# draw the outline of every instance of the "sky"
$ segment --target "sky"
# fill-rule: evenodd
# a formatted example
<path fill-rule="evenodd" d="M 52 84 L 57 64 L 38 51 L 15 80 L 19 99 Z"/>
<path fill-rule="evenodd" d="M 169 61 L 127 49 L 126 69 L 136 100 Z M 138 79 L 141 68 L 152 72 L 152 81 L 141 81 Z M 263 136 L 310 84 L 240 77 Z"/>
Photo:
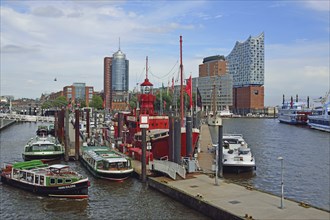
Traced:
<path fill-rule="evenodd" d="M 172 78 L 179 79 L 180 43 L 180 35 L 183 39 L 182 52 L 184 78 L 198 77 L 198 67 L 205 57 L 216 55 L 228 55 L 234 47 L 237 41 L 243 42 L 250 36 L 257 36 L 264 32 L 265 36 L 265 106 L 281 105 L 283 94 L 288 98 L 297 94 L 304 100 L 308 96 L 312 99 L 322 96 L 330 89 L 330 48 L 329 44 L 330 34 L 330 8 L 329 1 L 205 1 L 88 1 L 84 0 L 62 1 L 7 1 L 1 0 L 1 32 L 0 36 L 1 52 L 1 82 L 0 95 L 12 95 L 16 98 L 39 98 L 42 94 L 60 91 L 65 86 L 81 81 L 88 86 L 94 86 L 95 91 L 103 91 L 103 65 L 104 57 L 111 56 L 120 48 L 129 61 L 129 86 L 131 91 L 145 79 L 146 56 L 148 56 L 149 78 L 155 87 L 166 86 Z"/>

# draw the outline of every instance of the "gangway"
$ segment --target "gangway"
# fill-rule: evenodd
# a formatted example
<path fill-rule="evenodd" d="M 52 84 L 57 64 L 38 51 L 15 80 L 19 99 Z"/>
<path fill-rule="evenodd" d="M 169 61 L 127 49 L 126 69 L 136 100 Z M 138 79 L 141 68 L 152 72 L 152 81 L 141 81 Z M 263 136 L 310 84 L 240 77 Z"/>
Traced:
<path fill-rule="evenodd" d="M 166 160 L 156 160 L 154 159 L 152 163 L 152 170 L 158 171 L 164 173 L 165 173 L 173 179 L 175 180 L 177 174 L 184 179 L 186 178 L 186 171 L 185 167 L 173 162 Z"/>

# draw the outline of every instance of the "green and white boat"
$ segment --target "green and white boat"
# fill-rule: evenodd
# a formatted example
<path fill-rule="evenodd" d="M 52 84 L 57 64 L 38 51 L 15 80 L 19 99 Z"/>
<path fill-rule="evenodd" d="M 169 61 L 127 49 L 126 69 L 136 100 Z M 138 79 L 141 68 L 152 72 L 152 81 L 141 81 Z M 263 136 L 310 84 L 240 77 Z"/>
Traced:
<path fill-rule="evenodd" d="M 1 181 L 6 184 L 40 195 L 46 196 L 66 198 L 83 199 L 88 197 L 88 188 L 90 185 L 88 178 L 81 175 L 75 171 L 72 170 L 68 165 L 60 164 L 49 165 L 45 164 L 40 160 L 31 160 L 33 161 L 18 162 L 11 164 L 5 164 L 1 170 Z"/>
<path fill-rule="evenodd" d="M 47 136 L 42 136 L 44 137 L 36 136 L 35 138 L 31 138 L 31 140 L 26 144 L 24 148 L 24 152 L 22 154 L 24 160 L 33 160 L 38 159 L 46 161 L 52 160 L 56 160 L 61 159 L 64 155 L 64 148 L 55 137 L 49 135 Z"/>
<path fill-rule="evenodd" d="M 80 158 L 82 163 L 95 177 L 100 178 L 117 181 L 122 181 L 128 178 L 133 172 L 132 164 L 130 158 L 123 154 L 117 151 L 112 150 L 105 146 L 82 146 L 82 155 Z"/>

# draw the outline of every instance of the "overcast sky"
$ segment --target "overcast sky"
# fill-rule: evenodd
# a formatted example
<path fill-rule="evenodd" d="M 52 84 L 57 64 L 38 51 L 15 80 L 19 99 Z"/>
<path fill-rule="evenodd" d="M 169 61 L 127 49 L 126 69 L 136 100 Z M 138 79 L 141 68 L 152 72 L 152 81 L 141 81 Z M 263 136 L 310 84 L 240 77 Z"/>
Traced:
<path fill-rule="evenodd" d="M 228 55 L 237 41 L 244 41 L 250 36 L 257 36 L 261 33 L 265 32 L 265 106 L 281 105 L 283 93 L 288 97 L 298 95 L 302 98 L 309 96 L 313 98 L 323 96 L 330 88 L 329 65 L 329 39 L 330 33 L 329 16 L 330 10 L 329 1 L 167 1 L 1 1 L 1 95 L 12 95 L 16 98 L 38 98 L 43 93 L 57 92 L 67 85 L 71 85 L 75 82 L 82 82 L 98 91 L 103 90 L 103 60 L 105 56 L 111 56 L 119 49 L 119 45 L 129 61 L 129 81 L 131 90 L 145 78 L 145 57 L 149 56 L 150 80 L 156 87 L 167 84 L 172 77 L 178 78 L 180 53 L 179 46 L 179 37 L 183 35 L 183 62 L 185 78 L 198 76 L 198 65 L 202 63 L 204 57 L 216 55 Z"/>

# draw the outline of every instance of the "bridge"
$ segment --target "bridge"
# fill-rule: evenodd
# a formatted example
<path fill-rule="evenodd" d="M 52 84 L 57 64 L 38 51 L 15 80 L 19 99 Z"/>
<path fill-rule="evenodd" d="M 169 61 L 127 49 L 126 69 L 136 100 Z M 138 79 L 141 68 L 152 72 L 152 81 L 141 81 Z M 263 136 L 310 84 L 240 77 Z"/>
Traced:
<path fill-rule="evenodd" d="M 0 113 L 0 118 L 5 119 L 18 121 L 16 122 L 54 122 L 55 120 L 54 116 L 45 116 L 27 115 L 16 114 L 8 113 Z"/>

